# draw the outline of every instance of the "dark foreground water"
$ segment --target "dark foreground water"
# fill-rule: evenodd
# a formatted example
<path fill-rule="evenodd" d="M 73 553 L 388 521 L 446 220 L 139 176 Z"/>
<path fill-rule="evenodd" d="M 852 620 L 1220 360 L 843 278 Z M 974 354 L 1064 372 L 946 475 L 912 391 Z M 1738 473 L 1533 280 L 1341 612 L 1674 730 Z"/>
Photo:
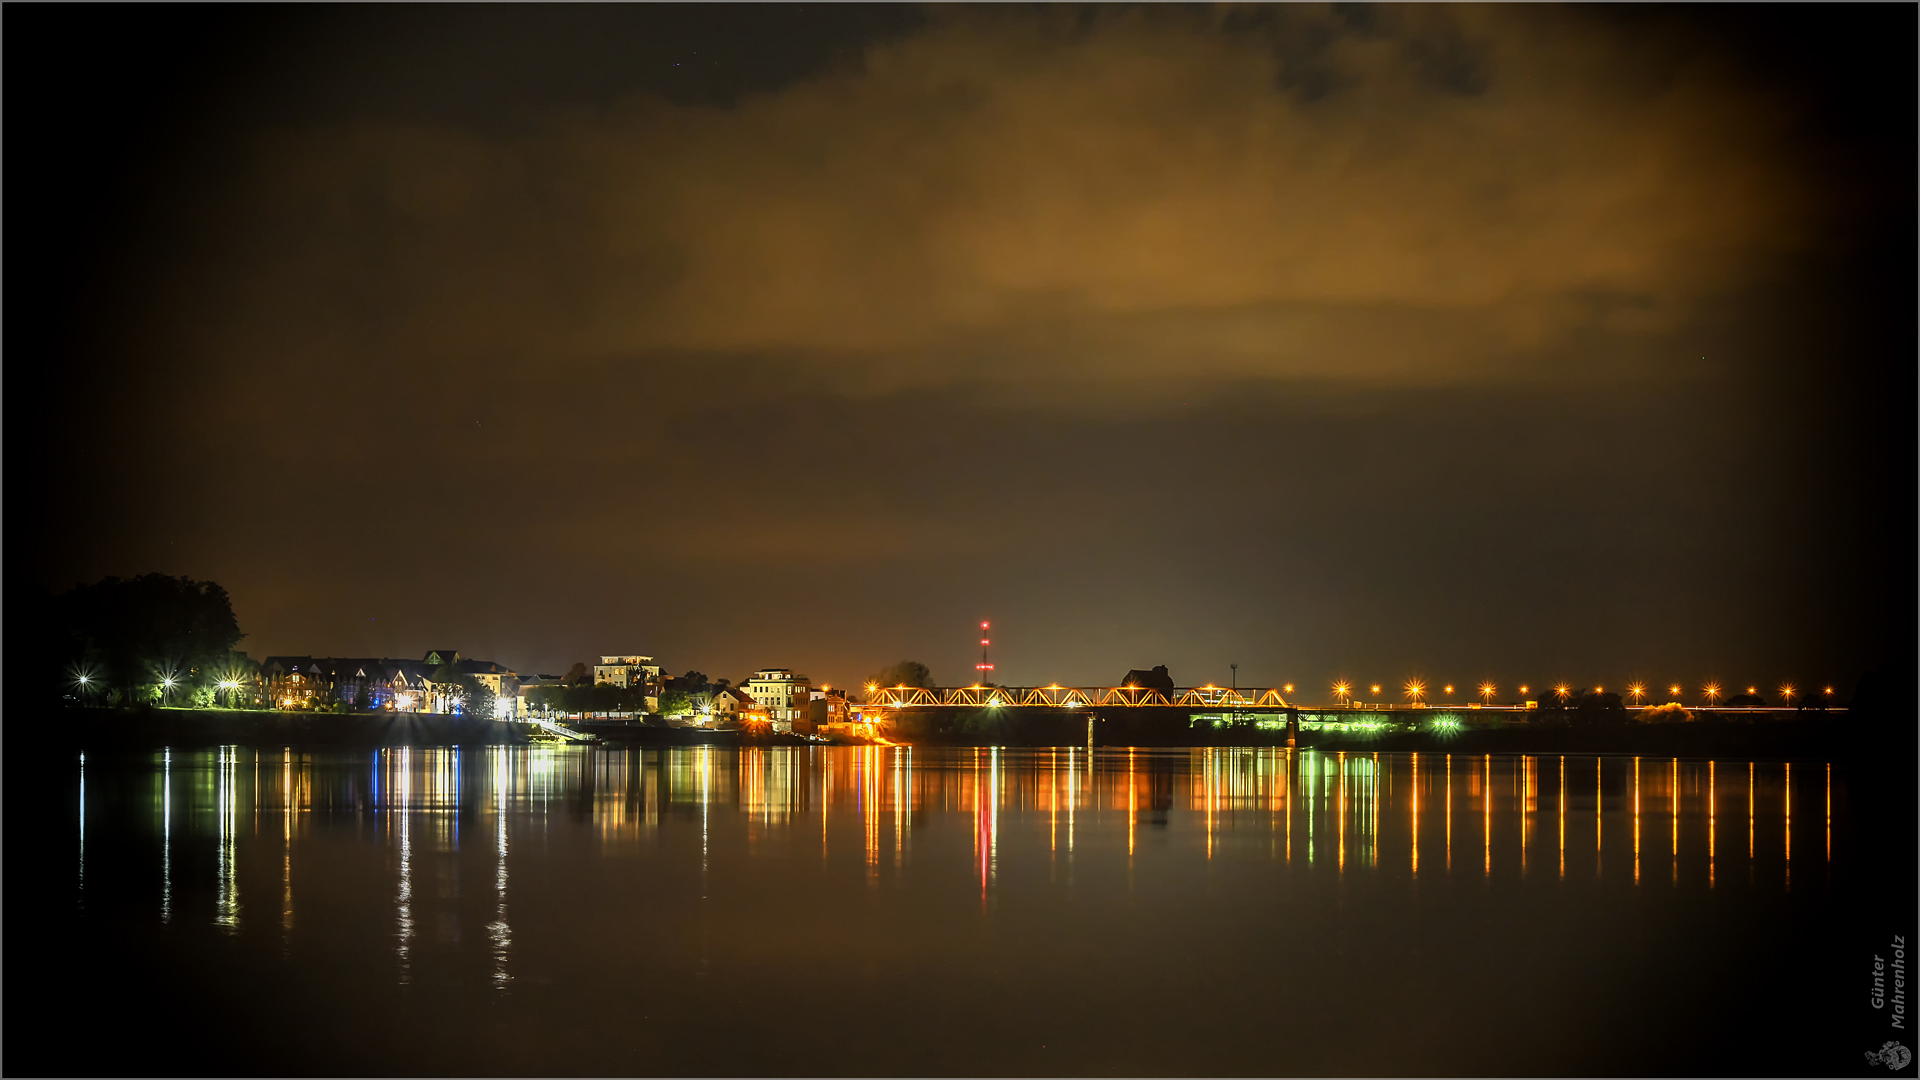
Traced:
<path fill-rule="evenodd" d="M 44 806 L 8 799 L 11 838 L 29 813 L 33 843 L 8 851 L 8 1073 L 915 1074 L 1861 1073 L 1875 943 L 1904 928 L 1862 925 L 1877 853 L 1861 849 L 1846 770 L 1823 762 L 1334 754 L 1269 750 L 596 749 L 534 746 L 309 753 L 232 749 L 47 760 Z"/>

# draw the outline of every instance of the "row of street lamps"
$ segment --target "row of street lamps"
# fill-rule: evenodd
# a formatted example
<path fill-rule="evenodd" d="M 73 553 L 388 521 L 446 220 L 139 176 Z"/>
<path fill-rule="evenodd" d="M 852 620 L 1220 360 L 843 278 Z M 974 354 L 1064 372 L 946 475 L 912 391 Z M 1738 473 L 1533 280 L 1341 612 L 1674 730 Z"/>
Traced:
<path fill-rule="evenodd" d="M 1403 693 L 1412 702 L 1425 702 L 1428 686 L 1420 679 L 1410 679 L 1404 684 Z M 1627 685 L 1626 696 L 1636 705 L 1644 702 L 1649 695 L 1645 683 L 1634 682 Z M 1709 682 L 1702 687 L 1702 694 L 1708 705 L 1715 705 L 1724 695 L 1720 684 Z M 1344 680 L 1333 684 L 1332 691 L 1343 705 L 1351 698 L 1354 688 Z M 1805 696 L 1793 684 L 1787 683 L 1778 688 L 1783 702 L 1790 705 L 1796 696 Z M 1566 683 L 1559 683 L 1552 688 L 1553 695 L 1564 704 L 1576 691 Z M 1479 685 L 1478 691 L 1484 702 L 1490 704 L 1498 689 L 1491 681 Z M 1669 687 L 1669 696 L 1677 701 L 1683 693 L 1682 685 L 1674 684 Z M 1380 684 L 1372 684 L 1368 691 L 1377 698 L 1383 689 Z M 1443 686 L 1443 693 L 1449 698 L 1455 694 L 1455 686 L 1448 684 Z M 1517 690 L 1523 699 L 1531 691 L 1528 685 L 1520 685 Z M 1830 685 L 1821 690 L 1822 697 L 1831 698 L 1834 692 Z M 1758 688 L 1750 685 L 1746 690 L 1746 696 L 1757 697 Z M 1592 692 L 1598 695 L 1605 692 L 1603 687 L 1595 686 Z M 1286 689 L 1289 693 L 1293 690 L 1290 684 Z"/>

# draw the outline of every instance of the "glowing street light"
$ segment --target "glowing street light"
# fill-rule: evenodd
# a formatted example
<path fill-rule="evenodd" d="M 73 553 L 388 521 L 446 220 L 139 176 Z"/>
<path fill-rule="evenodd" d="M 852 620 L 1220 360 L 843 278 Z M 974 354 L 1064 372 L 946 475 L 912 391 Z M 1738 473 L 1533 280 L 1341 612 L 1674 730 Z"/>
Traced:
<path fill-rule="evenodd" d="M 1285 684 L 1283 687 L 1283 693 L 1290 695 L 1294 693 L 1294 684 Z"/>
<path fill-rule="evenodd" d="M 1425 683 L 1413 678 L 1405 684 L 1404 691 L 1407 697 L 1413 701 L 1420 701 L 1424 696 L 1426 689 Z"/>
<path fill-rule="evenodd" d="M 1669 689 L 1670 696 L 1679 697 L 1682 692 L 1682 688 L 1678 685 L 1672 685 Z"/>
<path fill-rule="evenodd" d="M 1373 684 L 1370 688 L 1370 692 L 1375 695 L 1378 695 L 1381 691 L 1381 686 L 1378 684 Z"/>
<path fill-rule="evenodd" d="M 1628 694 L 1635 704 L 1639 704 L 1645 696 L 1645 688 L 1643 684 L 1636 682 L 1629 685 L 1628 690 Z"/>
<path fill-rule="evenodd" d="M 1521 685 L 1518 689 L 1523 698 L 1529 691 L 1529 687 L 1526 685 Z"/>
<path fill-rule="evenodd" d="M 1484 703 L 1490 704 L 1491 698 L 1496 691 L 1495 685 L 1489 682 L 1481 684 L 1479 691 Z"/>
<path fill-rule="evenodd" d="M 1834 692 L 1832 686 L 1828 686 L 1823 689 L 1823 694 L 1830 697 Z"/>
<path fill-rule="evenodd" d="M 1555 685 L 1553 693 L 1564 703 L 1570 695 L 1570 687 L 1565 683 Z"/>
<path fill-rule="evenodd" d="M 1780 692 L 1783 700 L 1783 704 L 1791 704 L 1792 698 L 1797 692 L 1795 687 L 1790 683 L 1781 685 Z"/>
<path fill-rule="evenodd" d="M 1346 701 L 1351 688 L 1345 681 L 1335 682 L 1332 688 L 1337 700 L 1344 704 Z"/>
<path fill-rule="evenodd" d="M 1454 685 L 1449 684 L 1444 687 L 1444 693 L 1451 698 L 1454 692 Z"/>
<path fill-rule="evenodd" d="M 1709 683 L 1704 688 L 1704 693 L 1707 699 L 1709 705 L 1714 704 L 1721 695 L 1719 687 L 1717 683 Z"/>

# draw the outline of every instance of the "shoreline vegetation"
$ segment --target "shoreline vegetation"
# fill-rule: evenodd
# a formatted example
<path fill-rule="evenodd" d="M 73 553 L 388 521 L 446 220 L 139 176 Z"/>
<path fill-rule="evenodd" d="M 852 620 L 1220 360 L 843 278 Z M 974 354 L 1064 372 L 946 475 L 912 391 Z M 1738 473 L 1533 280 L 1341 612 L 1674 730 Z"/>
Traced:
<path fill-rule="evenodd" d="M 1300 730 L 1296 748 L 1358 753 L 1638 754 L 1644 756 L 1849 759 L 1874 757 L 1886 752 L 1877 710 L 1741 717 L 1683 723 L 1622 723 L 1577 725 L 1553 719 L 1468 723 L 1451 730 Z M 52 728 L 60 741 L 87 750 L 233 745 L 349 748 L 399 745 L 524 744 L 533 741 L 534 726 L 483 718 L 431 713 L 363 713 L 167 708 L 148 706 L 128 709 L 70 707 L 59 711 Z M 1275 748 L 1288 744 L 1285 729 L 1194 723 L 1185 709 L 1114 709 L 1062 714 L 1060 710 L 1002 709 L 994 710 L 902 710 L 883 745 L 936 746 L 1163 748 L 1190 746 Z M 802 736 L 622 723 L 573 722 L 572 726 L 609 746 L 821 746 Z M 840 736 L 829 744 L 870 745 L 869 740 Z"/>

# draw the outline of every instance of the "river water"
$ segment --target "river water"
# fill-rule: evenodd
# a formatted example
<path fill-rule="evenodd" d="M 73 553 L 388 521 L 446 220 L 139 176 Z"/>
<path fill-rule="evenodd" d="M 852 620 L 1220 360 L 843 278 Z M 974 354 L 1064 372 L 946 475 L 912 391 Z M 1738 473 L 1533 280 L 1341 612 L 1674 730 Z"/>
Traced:
<path fill-rule="evenodd" d="M 1340 754 L 1270 750 L 496 747 L 315 752 L 230 748 L 52 761 L 31 844 L 9 852 L 9 1071 L 362 1074 L 1248 1074 L 1858 1072 L 1862 1047 L 1836 1035 L 1864 993 L 1845 885 L 1855 848 L 1844 770 L 1826 763 L 1559 757 Z M 108 1021 L 91 1035 L 48 1035 L 35 1017 L 78 1012 Z"/>

